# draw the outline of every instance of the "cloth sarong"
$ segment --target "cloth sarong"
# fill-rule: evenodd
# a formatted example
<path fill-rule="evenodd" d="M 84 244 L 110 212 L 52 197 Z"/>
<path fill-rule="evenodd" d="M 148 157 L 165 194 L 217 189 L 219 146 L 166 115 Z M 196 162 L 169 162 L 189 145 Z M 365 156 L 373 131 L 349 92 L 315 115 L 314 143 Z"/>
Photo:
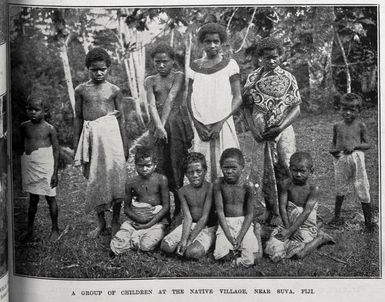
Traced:
<path fill-rule="evenodd" d="M 259 246 L 258 241 L 254 233 L 254 224 L 252 223 L 246 233 L 242 241 L 240 248 L 241 253 L 240 257 L 236 260 L 238 265 L 239 264 L 246 267 L 250 266 L 254 264 L 256 254 L 261 247 Z M 222 258 L 229 254 L 230 251 L 234 250 L 232 243 L 228 240 L 222 228 L 219 225 L 216 235 L 216 240 L 214 254 L 213 254 L 215 261 Z M 230 232 L 233 237 L 237 237 L 243 225 L 244 217 L 226 217 L 226 221 L 230 229 Z"/>
<path fill-rule="evenodd" d="M 51 196 L 56 196 L 56 188 L 51 188 L 51 179 L 53 175 L 54 171 L 54 163 L 53 150 L 51 145 L 50 147 L 40 148 L 36 150 L 32 151 L 30 155 L 23 153 L 21 160 L 22 183 L 23 191 L 33 194 L 40 195 Z"/>
<path fill-rule="evenodd" d="M 121 225 L 120 229 L 114 236 L 110 243 L 110 247 L 113 252 L 117 255 L 121 254 L 131 249 L 138 249 L 144 251 L 149 251 L 155 249 L 164 237 L 165 233 L 166 224 L 162 221 L 158 223 L 147 229 L 136 230 L 132 224 L 134 223 L 130 218 Z M 156 206 L 151 206 L 150 204 L 138 202 L 134 202 L 131 206 L 135 212 L 145 208 L 150 208 L 154 216 L 158 212 L 163 208 L 160 205 Z"/>
<path fill-rule="evenodd" d="M 296 80 L 292 74 L 278 66 L 272 71 L 265 73 L 263 67 L 261 67 L 249 74 L 245 85 L 243 91 L 244 98 L 246 110 L 250 110 L 253 106 L 256 110 L 253 115 L 253 120 L 254 126 L 262 132 L 269 128 L 279 126 L 292 108 L 301 103 L 301 100 Z M 290 156 L 296 151 L 295 144 L 295 136 L 292 126 L 289 126 L 277 137 L 273 141 L 261 142 L 257 142 L 257 145 L 264 144 L 264 150 L 259 152 L 254 152 L 254 157 L 264 153 L 263 159 L 253 160 L 253 166 L 249 177 L 252 182 L 260 184 L 263 176 L 263 190 L 267 208 L 278 215 L 278 193 L 276 183 L 282 178 L 288 177 Z M 263 167 L 257 166 L 259 162 L 264 162 Z"/>
<path fill-rule="evenodd" d="M 97 207 L 105 204 L 110 205 L 113 200 L 118 199 L 123 199 L 125 196 L 125 186 L 127 174 L 123 145 L 119 125 L 116 116 L 116 111 L 112 114 L 108 115 L 99 118 L 93 121 L 84 121 L 83 127 L 75 157 L 75 165 L 82 165 L 84 175 L 87 179 L 86 197 L 85 206 L 86 212 L 89 212 Z"/>
<path fill-rule="evenodd" d="M 318 204 L 316 204 L 307 219 L 298 229 L 295 234 L 299 234 L 303 239 L 300 241 L 289 239 L 282 241 L 274 237 L 284 228 L 281 226 L 275 228 L 271 234 L 270 238 L 266 244 L 265 253 L 275 262 L 279 261 L 285 258 L 290 258 L 303 249 L 306 243 L 311 242 L 318 234 L 318 229 L 316 219 Z M 289 201 L 287 211 L 288 211 L 289 223 L 293 224 L 294 222 L 299 216 L 303 211 L 303 208 L 297 206 L 293 203 Z"/>
<path fill-rule="evenodd" d="M 370 188 L 365 166 L 365 157 L 364 152 L 360 151 L 355 151 L 351 154 L 342 154 L 338 159 L 334 159 L 335 176 L 336 194 L 340 196 L 345 195 L 351 190 L 351 187 L 354 187 L 354 191 L 358 198 L 360 202 L 365 203 L 370 203 L 370 194 L 369 190 Z"/>
<path fill-rule="evenodd" d="M 210 248 L 214 243 L 215 239 L 215 235 L 217 228 L 217 226 L 207 227 L 206 225 L 197 236 L 192 243 L 197 242 L 201 244 L 204 249 L 205 253 L 207 253 Z M 164 240 L 168 245 L 171 249 L 176 249 L 177 245 L 180 243 L 182 235 L 183 227 L 183 223 L 180 225 L 164 238 Z M 191 231 L 193 230 L 196 224 L 197 223 L 192 223 L 191 227 Z"/>

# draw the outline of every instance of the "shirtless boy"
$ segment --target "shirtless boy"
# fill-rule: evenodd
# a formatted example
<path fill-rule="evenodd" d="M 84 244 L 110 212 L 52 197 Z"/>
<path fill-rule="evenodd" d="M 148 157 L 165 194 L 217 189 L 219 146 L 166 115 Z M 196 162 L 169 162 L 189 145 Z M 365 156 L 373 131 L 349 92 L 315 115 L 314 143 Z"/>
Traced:
<path fill-rule="evenodd" d="M 234 261 L 235 265 L 241 265 L 247 267 L 253 265 L 257 257 L 262 255 L 260 252 L 262 248 L 260 235 L 259 231 L 254 233 L 254 226 L 253 222 L 254 214 L 254 208 L 256 192 L 252 183 L 242 183 L 240 178 L 244 167 L 244 158 L 242 153 L 239 149 L 233 148 L 228 148 L 222 154 L 220 160 L 220 165 L 222 170 L 223 176 L 217 180 L 214 186 L 214 194 L 216 209 L 219 220 L 219 227 L 216 236 L 216 241 L 214 253 L 214 258 L 217 260 L 221 259 L 226 260 L 231 257 L 231 254 L 235 254 L 236 258 Z"/>
<path fill-rule="evenodd" d="M 104 212 L 112 207 L 113 214 L 111 223 L 113 235 L 119 228 L 119 218 L 121 206 L 121 202 L 124 197 L 124 188 L 126 177 L 125 159 L 127 155 L 126 138 L 123 131 L 124 127 L 124 116 L 122 108 L 122 95 L 120 89 L 106 80 L 107 73 L 111 64 L 111 60 L 107 52 L 100 48 L 94 48 L 86 55 L 86 66 L 89 71 L 90 80 L 77 86 L 75 90 L 74 148 L 75 152 L 75 165 L 83 165 L 84 175 L 87 179 L 86 200 L 86 212 L 96 211 L 98 222 L 97 228 L 89 233 L 89 237 L 96 237 L 106 230 L 106 224 Z"/>
<path fill-rule="evenodd" d="M 119 231 L 115 235 L 110 244 L 112 252 L 116 255 L 122 254 L 130 249 L 138 249 L 144 251 L 150 251 L 156 248 L 164 237 L 170 205 L 168 185 L 166 177 L 160 174 L 154 172 L 156 168 L 156 160 L 152 150 L 146 147 L 137 147 L 135 158 L 135 164 L 138 175 L 128 180 L 126 187 L 126 197 L 124 207 L 124 211 L 128 218 L 121 226 Z"/>
<path fill-rule="evenodd" d="M 367 136 L 367 129 L 365 123 L 357 119 L 362 103 L 361 97 L 353 93 L 346 93 L 341 100 L 341 113 L 343 120 L 333 126 L 333 135 L 332 146 L 330 152 L 334 157 L 336 192 L 335 208 L 334 217 L 330 224 L 339 226 L 343 224 L 344 220 L 340 216 L 341 209 L 345 196 L 348 192 L 351 185 L 354 185 L 354 190 L 361 204 L 365 220 L 365 225 L 368 230 L 372 230 L 376 226 L 372 221 L 371 205 L 370 201 L 369 184 L 365 166 L 365 156 L 364 152 L 370 148 Z"/>
<path fill-rule="evenodd" d="M 283 225 L 274 229 L 269 240 L 266 245 L 265 251 L 274 262 L 280 261 L 281 259 L 290 258 L 296 255 L 298 258 L 302 258 L 321 245 L 329 242 L 334 243 L 333 238 L 325 233 L 318 230 L 316 219 L 317 213 L 319 188 L 317 186 L 311 185 L 308 181 L 309 177 L 313 171 L 313 163 L 310 154 L 303 152 L 295 152 L 290 159 L 290 167 L 291 177 L 284 180 L 279 183 L 279 207 Z"/>
<path fill-rule="evenodd" d="M 185 160 L 183 168 L 190 184 L 183 186 L 178 192 L 181 203 L 183 217 L 183 224 L 178 227 L 163 239 L 161 245 L 161 249 L 167 253 L 176 253 L 187 258 L 198 259 L 204 256 L 213 244 L 215 239 L 215 234 L 217 222 L 212 201 L 212 185 L 205 180 L 207 169 L 207 164 L 203 154 L 195 152 L 191 152 Z"/>
<path fill-rule="evenodd" d="M 183 179 L 184 175 L 182 170 L 183 162 L 191 146 L 191 142 L 193 135 L 192 128 L 188 117 L 187 108 L 183 101 L 184 73 L 174 70 L 174 65 L 175 54 L 173 48 L 166 44 L 158 44 L 154 49 L 151 54 L 155 68 L 157 73 L 146 78 L 145 85 L 151 118 L 151 123 L 149 127 L 149 132 L 155 148 L 158 162 L 156 171 L 166 176 L 169 182 L 169 187 L 175 197 L 175 209 L 174 216 L 180 212 L 180 202 L 177 197 L 177 190 L 183 186 Z"/>
<path fill-rule="evenodd" d="M 59 145 L 56 130 L 52 125 L 45 121 L 46 107 L 43 100 L 36 96 L 31 96 L 28 101 L 26 107 L 29 120 L 21 124 L 21 134 L 24 144 L 24 152 L 21 159 L 22 171 L 22 178 L 23 190 L 29 193 L 30 199 L 28 214 L 28 223 L 27 230 L 21 240 L 28 240 L 32 239 L 33 231 L 33 226 L 39 200 L 39 195 L 44 195 L 49 206 L 50 213 L 52 224 L 51 236 L 48 238 L 53 241 L 59 237 L 58 220 L 58 209 L 55 197 L 56 195 L 56 187 L 58 183 L 58 169 Z"/>

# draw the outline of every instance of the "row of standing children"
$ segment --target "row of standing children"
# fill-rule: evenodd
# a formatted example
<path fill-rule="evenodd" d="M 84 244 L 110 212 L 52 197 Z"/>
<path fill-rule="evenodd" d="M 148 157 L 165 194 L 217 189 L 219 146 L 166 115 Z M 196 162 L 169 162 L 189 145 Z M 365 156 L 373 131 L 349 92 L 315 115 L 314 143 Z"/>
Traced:
<path fill-rule="evenodd" d="M 213 191 L 220 226 L 218 233 L 237 249 L 241 246 L 242 238 L 248 234 L 253 218 L 249 218 L 253 210 L 253 185 L 238 185 L 239 178 L 233 183 L 233 176 L 226 176 L 224 163 L 230 159 L 240 167 L 244 165 L 243 156 L 230 156 L 219 161 L 224 177 L 212 185 L 198 177 L 190 179 L 188 167 L 193 170 L 193 161 L 184 167 L 191 184 L 179 190 L 183 181 L 183 173 L 172 173 L 166 176 L 156 173 L 156 186 L 151 186 L 151 182 L 141 187 L 135 187 L 135 180 L 126 182 L 125 163 L 127 156 L 127 139 L 123 134 L 124 116 L 122 109 L 120 88 L 106 81 L 107 70 L 111 63 L 109 56 L 103 49 L 95 48 L 87 54 L 86 63 L 91 80 L 76 87 L 76 114 L 74 126 L 74 144 L 77 162 L 84 165 L 84 174 L 88 179 L 86 196 L 88 209 L 95 209 L 98 216 L 98 227 L 89 234 L 94 237 L 106 231 L 104 211 L 113 209 L 112 230 L 113 236 L 120 227 L 119 218 L 122 200 L 126 200 L 125 212 L 131 221 L 127 225 L 127 233 L 154 227 L 156 231 L 150 236 L 139 234 L 130 243 L 148 250 L 165 235 L 166 216 L 169 211 L 169 181 L 175 183 L 171 188 L 180 201 L 176 202 L 177 207 L 181 205 L 185 215 L 179 243 L 169 234 L 161 244 L 163 250 L 170 251 L 177 249 L 178 253 L 197 256 L 205 252 L 213 239 L 212 228 L 204 239 L 197 239 L 205 226 L 200 218 L 208 219 L 208 230 L 214 226 L 212 210 L 207 213 L 211 199 L 209 191 Z M 51 239 L 55 240 L 59 235 L 57 220 L 57 208 L 54 189 L 57 184 L 58 156 L 58 141 L 55 129 L 44 120 L 46 101 L 32 95 L 27 103 L 28 121 L 21 125 L 25 151 L 22 159 L 23 189 L 30 194 L 30 205 L 28 213 L 28 228 L 23 238 L 31 239 L 39 195 L 44 195 L 49 203 L 52 222 Z M 367 228 L 371 230 L 374 226 L 371 216 L 369 189 L 362 152 L 369 148 L 365 124 L 355 119 L 362 101 L 356 94 L 347 94 L 341 99 L 343 122 L 334 126 L 332 154 L 335 158 L 336 182 L 340 190 L 336 198 L 335 217 L 332 224 L 341 224 L 340 211 L 348 183 L 353 181 L 362 204 Z M 294 173 L 312 172 L 312 162 L 306 154 L 299 159 L 294 157 L 290 163 L 292 178 L 279 183 L 279 209 L 284 226 L 274 231 L 267 249 L 274 260 L 285 254 L 298 254 L 310 242 L 317 246 L 313 239 L 318 237 L 320 241 L 332 241 L 326 234 L 309 236 L 297 233 L 315 212 L 317 187 L 308 186 L 306 177 L 295 177 Z M 181 134 L 183 139 L 179 147 L 157 154 L 174 154 L 171 158 L 178 158 L 178 162 L 170 166 L 182 168 L 186 159 L 182 156 L 189 147 L 190 135 L 188 125 L 183 118 L 177 122 L 187 128 L 183 133 L 171 133 L 179 127 L 171 125 L 169 117 L 187 117 L 184 113 L 180 114 L 180 105 L 173 112 L 172 105 L 182 90 L 183 74 L 172 71 L 174 57 L 169 50 L 158 50 L 152 55 L 159 74 L 146 79 L 146 89 L 149 95 L 151 115 L 155 126 L 152 136 L 156 140 L 181 141 Z M 136 157 L 135 161 L 139 178 L 156 166 L 151 156 Z M 234 236 L 227 219 L 244 215 L 244 221 L 233 222 L 240 227 L 238 236 Z M 205 198 L 195 207 L 189 197 L 195 188 Z M 285 252 L 276 257 L 277 246 L 273 239 L 283 242 Z M 302 212 L 293 217 L 288 209 L 293 205 L 302 208 Z M 99 151 L 97 158 L 90 158 L 87 153 L 91 149 Z M 203 159 L 194 161 L 202 171 L 206 170 Z M 253 253 L 260 254 L 261 243 L 253 245 Z M 217 248 L 214 253 L 216 258 L 223 258 L 223 251 Z M 236 196 L 247 206 L 243 207 L 233 200 Z M 301 242 L 300 247 L 287 243 L 294 240 Z M 144 203 L 136 204 L 142 197 L 149 206 L 142 207 Z M 165 104 L 160 116 L 158 107 L 159 103 Z M 169 159 L 163 159 L 163 167 L 167 166 Z M 114 252 L 116 239 L 110 244 Z M 191 234 L 186 230 L 194 224 Z M 239 188 L 231 187 L 235 182 Z M 124 232 L 125 222 L 120 229 Z M 194 180 L 201 184 L 194 186 Z M 109 128 L 106 134 L 106 122 Z"/>

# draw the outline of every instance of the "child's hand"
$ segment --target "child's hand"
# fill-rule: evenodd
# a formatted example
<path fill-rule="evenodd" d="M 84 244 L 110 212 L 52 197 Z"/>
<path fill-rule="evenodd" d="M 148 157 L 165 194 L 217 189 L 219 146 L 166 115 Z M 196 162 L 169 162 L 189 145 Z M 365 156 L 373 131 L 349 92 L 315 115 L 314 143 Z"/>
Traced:
<path fill-rule="evenodd" d="M 185 253 L 187 246 L 187 242 L 180 242 L 177 247 L 176 253 L 181 256 Z"/>
<path fill-rule="evenodd" d="M 58 184 L 58 176 L 59 175 L 56 174 L 52 175 L 51 179 L 51 183 L 50 184 L 51 188 L 55 188 Z"/>
<path fill-rule="evenodd" d="M 212 127 L 210 131 L 210 135 L 211 139 L 218 139 L 219 137 L 219 135 L 223 127 L 224 121 L 220 121 L 220 122 L 215 123 Z"/>
<path fill-rule="evenodd" d="M 255 127 L 251 127 L 250 130 L 252 134 L 254 139 L 258 142 L 262 142 L 264 139 L 263 134 L 262 136 L 262 131 L 259 129 Z"/>
<path fill-rule="evenodd" d="M 285 229 L 283 229 L 277 234 L 275 236 L 278 240 L 285 241 L 290 238 L 291 232 L 289 230 L 284 228 Z"/>
<path fill-rule="evenodd" d="M 210 139 L 210 133 L 206 126 L 198 122 L 194 122 L 194 125 L 201 140 L 204 141 L 209 141 Z"/>
<path fill-rule="evenodd" d="M 278 136 L 282 131 L 281 131 L 280 127 L 271 127 L 262 133 L 262 136 L 264 140 L 272 140 Z"/>
<path fill-rule="evenodd" d="M 156 129 L 154 133 L 154 137 L 157 143 L 158 142 L 165 141 L 167 144 L 168 136 L 167 138 L 167 133 L 164 127 L 163 126 L 156 128 Z"/>
<path fill-rule="evenodd" d="M 351 154 L 355 149 L 353 145 L 347 145 L 346 147 L 345 145 L 344 152 L 346 154 Z"/>
<path fill-rule="evenodd" d="M 137 230 L 146 229 L 148 228 L 148 225 L 146 224 L 142 224 L 135 222 L 131 225 Z"/>

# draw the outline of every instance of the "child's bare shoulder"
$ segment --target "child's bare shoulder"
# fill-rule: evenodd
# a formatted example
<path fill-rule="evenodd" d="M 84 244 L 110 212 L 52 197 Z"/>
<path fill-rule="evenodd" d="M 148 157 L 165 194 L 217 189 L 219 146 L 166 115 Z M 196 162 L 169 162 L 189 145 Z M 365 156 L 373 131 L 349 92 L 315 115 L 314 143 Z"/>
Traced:
<path fill-rule="evenodd" d="M 292 182 L 291 178 L 287 177 L 289 178 L 286 178 L 278 182 L 278 187 L 280 191 L 285 191 L 289 190 L 292 184 Z"/>
<path fill-rule="evenodd" d="M 154 85 L 154 83 L 157 77 L 157 74 L 153 75 L 151 75 L 146 77 L 144 82 L 145 86 L 150 86 Z"/>
<path fill-rule="evenodd" d="M 166 176 L 162 174 L 156 173 L 155 171 L 152 176 L 152 180 L 155 181 L 160 184 L 168 184 L 168 180 Z"/>
<path fill-rule="evenodd" d="M 220 177 L 218 178 L 214 181 L 213 186 L 214 190 L 216 190 L 220 189 L 224 182 L 224 181 L 223 177 Z"/>
<path fill-rule="evenodd" d="M 31 125 L 31 121 L 30 120 L 26 120 L 28 121 L 25 121 L 20 124 L 20 128 L 24 129 L 29 126 Z"/>
<path fill-rule="evenodd" d="M 76 86 L 75 91 L 75 93 L 81 94 L 85 88 L 88 82 L 83 82 Z"/>
<path fill-rule="evenodd" d="M 110 82 L 106 81 L 105 83 L 109 88 L 110 86 L 110 89 L 114 92 L 119 92 L 121 89 L 116 85 Z"/>

